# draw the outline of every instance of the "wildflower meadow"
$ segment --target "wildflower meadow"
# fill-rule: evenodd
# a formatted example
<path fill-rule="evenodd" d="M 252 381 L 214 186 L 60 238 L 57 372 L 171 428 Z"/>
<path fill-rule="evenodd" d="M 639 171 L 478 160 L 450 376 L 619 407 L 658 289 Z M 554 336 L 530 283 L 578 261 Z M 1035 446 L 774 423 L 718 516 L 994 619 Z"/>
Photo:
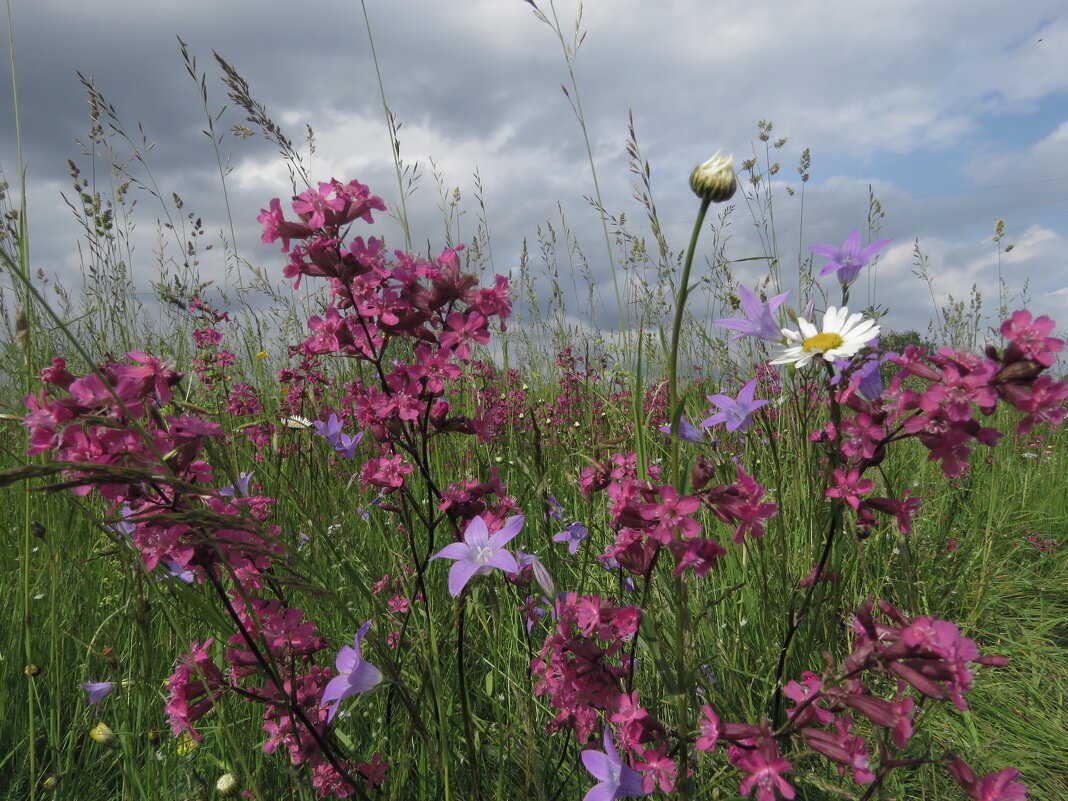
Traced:
<path fill-rule="evenodd" d="M 769 161 L 717 155 L 656 190 L 692 197 L 693 230 L 688 244 L 660 238 L 648 167 L 631 128 L 627 151 L 652 224 L 650 254 L 602 212 L 605 240 L 573 265 L 610 262 L 619 327 L 573 331 L 531 289 L 560 275 L 492 260 L 487 226 L 464 242 L 409 228 L 403 201 L 353 175 L 316 175 L 230 63 L 216 63 L 243 134 L 271 140 L 292 177 L 292 192 L 230 213 L 256 225 L 274 261 L 240 265 L 253 279 L 235 296 L 194 277 L 157 281 L 147 302 L 126 278 L 124 223 L 147 151 L 118 166 L 111 194 L 95 191 L 72 160 L 73 212 L 85 225 L 83 292 L 47 290 L 33 263 L 18 187 L 7 188 L 4 236 L 0 519 L 4 526 L 0 595 L 10 612 L 0 634 L 0 797 L 18 799 L 397 799 L 599 801 L 618 799 L 1068 799 L 1068 588 L 1064 346 L 1055 322 L 1020 305 L 983 327 L 958 318 L 924 334 L 893 330 L 893 287 L 868 304 L 858 289 L 889 244 L 873 218 L 786 255 L 770 237 L 757 282 L 739 280 L 722 235 L 734 217 L 770 208 L 779 141 L 762 121 L 756 136 Z M 101 89 L 86 83 L 98 143 L 135 141 Z M 199 219 L 177 211 L 190 253 L 204 253 Z M 379 231 L 384 217 L 397 219 L 408 241 L 387 241 Z M 272 288 L 285 284 L 305 292 L 295 304 Z M 205 80 L 183 44 L 191 77 Z M 399 185 L 407 169 L 394 148 Z M 665 269 L 638 270 L 651 257 Z"/>

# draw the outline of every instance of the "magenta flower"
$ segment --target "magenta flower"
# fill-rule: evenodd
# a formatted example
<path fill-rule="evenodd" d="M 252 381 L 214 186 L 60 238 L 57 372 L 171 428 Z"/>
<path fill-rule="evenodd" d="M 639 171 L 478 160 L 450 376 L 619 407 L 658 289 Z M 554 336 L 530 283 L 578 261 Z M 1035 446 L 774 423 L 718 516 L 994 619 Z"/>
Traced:
<path fill-rule="evenodd" d="M 861 249 L 859 230 L 853 230 L 840 248 L 825 244 L 811 246 L 810 250 L 829 259 L 820 272 L 821 277 L 835 272 L 842 286 L 848 286 L 855 280 L 861 269 L 869 264 L 870 260 L 893 240 L 889 239 L 878 240 Z"/>
<path fill-rule="evenodd" d="M 732 432 L 739 430 L 743 432 L 747 431 L 751 425 L 751 415 L 757 409 L 769 403 L 767 399 L 753 400 L 758 379 L 754 378 L 743 386 L 735 399 L 723 393 L 707 397 L 707 399 L 719 407 L 720 411 L 709 417 L 700 424 L 703 429 L 719 423 L 726 423 L 727 431 Z"/>
<path fill-rule="evenodd" d="M 856 468 L 851 468 L 847 471 L 836 468 L 834 472 L 834 478 L 836 485 L 825 490 L 825 497 L 838 498 L 854 509 L 858 509 L 860 504 L 860 495 L 869 493 L 874 490 L 874 482 L 869 479 L 862 479 L 860 470 Z"/>
<path fill-rule="evenodd" d="M 320 704 L 324 706 L 331 701 L 336 701 L 331 708 L 327 719 L 328 723 L 332 721 L 342 700 L 356 694 L 368 691 L 379 684 L 383 677 L 379 670 L 362 659 L 360 643 L 373 621 L 369 620 L 363 624 L 355 635 L 353 647 L 343 646 L 337 654 L 335 665 L 339 675 L 331 680 L 324 689 Z"/>
<path fill-rule="evenodd" d="M 449 592 L 453 597 L 457 597 L 474 575 L 487 575 L 494 569 L 501 569 L 508 573 L 519 573 L 520 567 L 514 556 L 503 547 L 520 532 L 525 518 L 520 515 L 509 518 L 501 529 L 491 535 L 483 519 L 477 515 L 467 524 L 463 542 L 450 543 L 430 559 L 447 558 L 456 560 L 450 570 L 449 579 Z"/>
<path fill-rule="evenodd" d="M 702 708 L 702 716 L 699 721 L 700 735 L 696 740 L 695 745 L 698 750 L 709 752 L 715 751 L 722 728 L 721 721 L 710 705 L 704 704 Z"/>
<path fill-rule="evenodd" d="M 783 303 L 790 293 L 786 292 L 775 296 L 766 303 L 762 303 L 756 295 L 744 286 L 739 285 L 738 292 L 742 309 L 746 316 L 745 320 L 733 318 L 714 320 L 715 324 L 741 332 L 732 337 L 733 341 L 748 335 L 771 341 L 782 340 L 782 332 L 773 316 L 776 309 Z"/>
<path fill-rule="evenodd" d="M 79 685 L 88 693 L 88 703 L 95 706 L 115 688 L 113 682 L 83 682 Z"/>
<path fill-rule="evenodd" d="M 761 749 L 745 752 L 731 759 L 736 766 L 749 774 L 740 784 L 740 794 L 747 796 L 756 788 L 756 801 L 775 801 L 777 793 L 787 799 L 795 798 L 795 789 L 781 777 L 782 773 L 792 770 L 790 763 L 775 752 L 770 759 Z"/>
<path fill-rule="evenodd" d="M 612 741 L 609 726 L 604 729 L 604 752 L 586 750 L 582 752 L 582 761 L 587 770 L 600 781 L 584 795 L 583 801 L 614 801 L 621 798 L 643 797 L 649 794 L 642 786 L 642 774 L 623 763 Z"/>
<path fill-rule="evenodd" d="M 1012 343 L 1006 351 L 1005 362 L 1010 363 L 1020 358 L 1031 360 L 1049 368 L 1057 358 L 1054 354 L 1063 350 L 1064 344 L 1062 340 L 1045 336 L 1053 331 L 1056 323 L 1044 315 L 1033 320 L 1030 312 L 1026 310 L 1017 310 L 1009 320 L 1003 322 L 1000 329 L 1002 335 Z"/>
<path fill-rule="evenodd" d="M 1005 768 L 1001 772 L 988 774 L 980 781 L 970 767 L 955 755 L 949 754 L 947 760 L 946 767 L 956 781 L 974 801 L 1026 801 L 1027 788 L 1024 784 L 1014 781 L 1019 775 L 1019 771 L 1014 768 Z"/>

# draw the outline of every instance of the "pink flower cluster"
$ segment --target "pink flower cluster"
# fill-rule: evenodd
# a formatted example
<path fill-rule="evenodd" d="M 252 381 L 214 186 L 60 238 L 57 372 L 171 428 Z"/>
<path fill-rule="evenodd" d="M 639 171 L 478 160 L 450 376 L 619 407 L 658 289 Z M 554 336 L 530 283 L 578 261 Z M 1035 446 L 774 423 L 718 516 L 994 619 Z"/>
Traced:
<path fill-rule="evenodd" d="M 375 364 L 376 381 L 356 380 L 347 385 L 349 410 L 339 410 L 339 416 L 353 418 L 379 445 L 379 453 L 368 460 L 361 469 L 361 484 L 390 494 L 403 486 L 407 475 L 423 467 L 418 460 L 419 441 L 428 434 L 455 431 L 471 434 L 480 432 L 480 422 L 456 413 L 443 395 L 461 375 L 461 364 L 470 362 L 473 346 L 489 343 L 491 318 L 507 319 L 512 309 L 508 278 L 497 275 L 491 288 L 478 288 L 478 277 L 461 271 L 461 247 L 445 250 L 436 260 L 420 259 L 396 250 L 393 263 L 387 260 L 381 240 L 356 237 L 346 244 L 347 226 L 358 218 L 372 223 L 371 210 L 384 210 L 385 204 L 355 180 L 345 184 L 333 179 L 293 199 L 292 207 L 300 222 L 286 221 L 278 198 L 257 218 L 264 225 L 263 242 L 281 240 L 291 259 L 282 274 L 299 284 L 305 274 L 329 280 L 331 303 L 322 316 L 311 316 L 308 323 L 312 335 L 292 350 L 294 355 L 312 356 L 339 354 Z M 390 342 L 406 339 L 411 356 L 404 360 L 386 357 Z M 292 239 L 306 242 L 289 251 Z"/>
<path fill-rule="evenodd" d="M 878 601 L 879 618 L 871 601 L 859 607 L 853 619 L 853 649 L 837 669 L 830 663 L 822 677 L 807 670 L 800 681 L 789 681 L 782 693 L 796 704 L 787 712 L 785 725 L 773 732 L 765 720 L 759 724 L 722 723 L 709 706 L 704 706 L 697 746 L 703 752 L 713 751 L 720 740 L 731 743 L 727 759 L 748 774 L 740 786 L 743 795 L 757 789 L 756 801 L 774 801 L 776 794 L 788 799 L 796 794 L 781 775 L 792 768 L 780 755 L 780 747 L 798 736 L 806 748 L 833 761 L 841 774 L 850 773 L 856 785 L 879 781 L 891 769 L 916 763 L 893 757 L 889 745 L 903 750 L 913 734 L 913 723 L 920 706 L 908 692 L 909 687 L 930 699 L 952 702 L 959 710 L 968 709 L 963 695 L 971 687 L 973 664 L 1005 665 L 1005 657 L 981 656 L 975 643 L 961 634 L 956 624 L 928 617 L 907 618 L 890 603 Z M 948 754 L 947 768 L 973 798 L 988 801 L 1017 801 L 1025 797 L 1021 784 L 1007 782 L 1019 775 L 1013 768 L 979 782 L 960 760 Z M 898 680 L 897 692 L 892 699 L 882 698 L 871 689 L 871 678 L 881 675 Z M 854 730 L 858 714 L 877 745 L 880 765 L 874 765 L 875 755 L 863 737 Z M 1000 785 L 1005 794 L 976 795 L 975 788 L 995 785 L 1003 777 L 1008 777 Z"/>
<path fill-rule="evenodd" d="M 878 397 L 869 401 L 858 391 L 860 380 L 856 377 L 839 389 L 836 401 L 843 405 L 840 425 L 829 424 L 813 438 L 845 457 L 845 464 L 833 470 L 833 484 L 825 494 L 855 509 L 860 527 L 869 528 L 875 523 L 874 510 L 894 517 L 901 533 L 908 534 L 920 501 L 906 493 L 902 498 L 864 498 L 875 489 L 872 481 L 862 477 L 865 471 L 882 463 L 889 443 L 915 436 L 929 451 L 929 460 L 940 462 L 944 475 L 957 478 L 965 473 L 974 443 L 993 446 L 1004 435 L 996 429 L 981 424 L 975 412 L 990 417 L 1000 400 L 1025 413 L 1015 431 L 1024 435 L 1040 422 L 1059 426 L 1068 411 L 1068 385 L 1044 373 L 1064 346 L 1061 340 L 1046 336 L 1055 325 L 1046 316 L 1033 321 L 1031 313 L 1024 310 L 1015 312 L 1000 328 L 1009 343 L 1002 353 L 990 345 L 982 356 L 942 348 L 927 357 L 923 348 L 911 346 L 891 360 L 901 368 Z M 917 378 L 927 383 L 922 390 L 912 388 Z"/>
<path fill-rule="evenodd" d="M 559 595 L 554 608 L 555 626 L 546 638 L 539 657 L 531 661 L 531 670 L 539 679 L 535 689 L 536 695 L 548 695 L 550 705 L 558 711 L 548 728 L 550 732 L 572 727 L 580 743 L 587 743 L 597 735 L 600 727 L 599 713 L 614 714 L 619 710 L 622 683 L 626 676 L 630 661 L 624 647 L 637 631 L 641 612 L 634 606 L 614 606 L 598 596 L 579 596 L 573 592 Z"/>
<path fill-rule="evenodd" d="M 175 736 L 184 731 L 195 739 L 202 739 L 193 725 L 230 691 L 264 704 L 265 752 L 285 747 L 292 762 L 307 762 L 314 787 L 342 798 L 354 791 L 351 773 L 364 768 L 346 764 L 328 742 L 327 710 L 319 701 L 334 671 L 314 665 L 314 656 L 327 645 L 299 610 L 259 596 L 276 560 L 287 556 L 277 527 L 267 523 L 273 498 L 246 494 L 247 484 L 218 491 L 210 489 L 214 470 L 201 456 L 207 438 L 221 436 L 221 427 L 200 417 L 163 413 L 181 376 L 144 352 L 126 354 L 133 363 L 107 362 L 80 379 L 69 372 L 61 358 L 41 372 L 47 389 L 25 399 L 29 412 L 23 420 L 30 431 L 30 453 L 50 453 L 55 461 L 67 466 L 68 486 L 83 496 L 95 489 L 112 505 L 116 535 L 136 550 L 148 572 L 164 564 L 172 574 L 187 573 L 196 581 L 210 583 L 229 613 L 236 629 L 226 652 L 227 671 L 217 666 L 208 652 L 213 639 L 193 646 L 169 678 L 166 710 Z M 383 768 L 378 764 L 372 766 L 377 777 Z"/>

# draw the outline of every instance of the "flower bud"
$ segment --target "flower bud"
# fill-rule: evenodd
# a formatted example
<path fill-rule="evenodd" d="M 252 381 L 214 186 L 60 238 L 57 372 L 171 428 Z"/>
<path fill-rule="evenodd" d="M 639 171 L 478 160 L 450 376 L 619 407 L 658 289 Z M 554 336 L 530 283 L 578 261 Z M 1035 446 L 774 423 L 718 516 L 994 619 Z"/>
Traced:
<path fill-rule="evenodd" d="M 715 156 L 704 163 L 694 168 L 690 177 L 690 188 L 702 199 L 718 203 L 727 201 L 734 195 L 737 188 L 732 156 L 722 157 L 718 151 Z"/>
<path fill-rule="evenodd" d="M 100 744 L 112 749 L 117 750 L 121 749 L 121 743 L 118 737 L 112 729 L 104 723 L 100 722 L 90 732 L 90 737 Z"/>
<path fill-rule="evenodd" d="M 239 780 L 237 775 L 232 772 L 228 772 L 219 777 L 216 783 L 216 790 L 219 795 L 224 797 L 232 795 L 239 788 Z"/>

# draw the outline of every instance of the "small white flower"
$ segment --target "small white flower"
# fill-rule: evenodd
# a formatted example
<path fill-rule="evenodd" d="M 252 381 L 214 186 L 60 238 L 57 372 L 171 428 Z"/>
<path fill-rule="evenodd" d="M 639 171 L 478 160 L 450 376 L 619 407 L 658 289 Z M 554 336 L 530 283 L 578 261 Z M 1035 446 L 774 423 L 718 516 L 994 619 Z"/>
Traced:
<path fill-rule="evenodd" d="M 822 332 L 804 318 L 798 318 L 799 331 L 781 329 L 789 343 L 776 358 L 771 360 L 770 364 L 793 364 L 799 368 L 807 365 L 817 355 L 829 362 L 852 357 L 880 333 L 880 326 L 860 313 L 850 314 L 846 307 L 839 308 L 830 306 L 824 316 Z"/>

